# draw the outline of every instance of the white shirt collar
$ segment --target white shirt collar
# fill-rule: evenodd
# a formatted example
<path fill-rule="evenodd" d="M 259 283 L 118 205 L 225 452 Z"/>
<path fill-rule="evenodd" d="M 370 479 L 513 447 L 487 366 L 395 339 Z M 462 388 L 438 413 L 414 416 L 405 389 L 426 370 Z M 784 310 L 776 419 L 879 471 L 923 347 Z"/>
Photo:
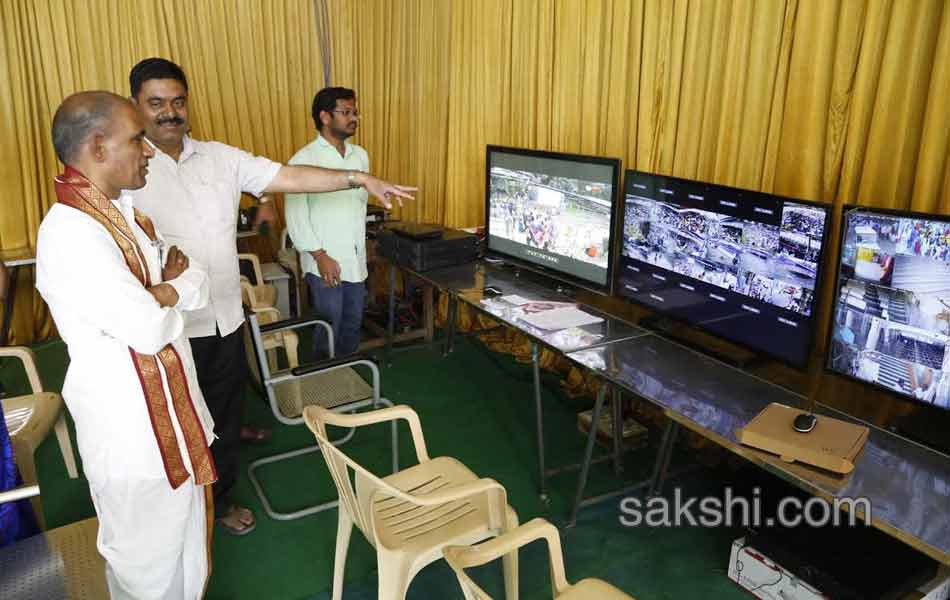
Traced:
<path fill-rule="evenodd" d="M 186 134 L 183 138 L 183 149 L 181 154 L 180 154 L 178 162 L 182 162 L 188 158 L 193 154 L 201 154 L 198 145 Z M 145 140 L 153 149 L 156 153 L 156 155 L 165 156 L 170 160 L 174 160 L 170 156 L 163 152 L 156 144 L 146 137 Z"/>

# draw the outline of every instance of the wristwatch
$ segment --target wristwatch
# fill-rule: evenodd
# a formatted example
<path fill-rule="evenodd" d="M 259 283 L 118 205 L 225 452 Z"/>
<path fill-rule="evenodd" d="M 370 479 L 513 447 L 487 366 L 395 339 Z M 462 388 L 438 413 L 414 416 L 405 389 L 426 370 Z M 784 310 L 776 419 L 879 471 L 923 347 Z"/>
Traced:
<path fill-rule="evenodd" d="M 352 171 L 347 171 L 347 180 L 349 188 L 354 188 L 361 187 L 359 183 L 357 182 L 356 177 L 356 172 L 351 170 Z"/>

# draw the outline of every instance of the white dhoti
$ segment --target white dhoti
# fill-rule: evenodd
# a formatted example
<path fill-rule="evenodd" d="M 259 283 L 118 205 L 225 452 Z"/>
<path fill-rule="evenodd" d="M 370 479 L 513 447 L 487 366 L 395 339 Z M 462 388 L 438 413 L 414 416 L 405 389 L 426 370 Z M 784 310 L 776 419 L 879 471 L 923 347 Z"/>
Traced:
<path fill-rule="evenodd" d="M 208 510 L 205 497 L 206 486 L 196 486 L 191 478 L 177 489 L 172 489 L 167 478 L 144 480 L 112 480 L 103 485 L 90 484 L 90 492 L 100 521 L 97 546 L 107 563 L 106 574 L 112 600 L 196 600 L 202 597 L 208 575 Z"/>

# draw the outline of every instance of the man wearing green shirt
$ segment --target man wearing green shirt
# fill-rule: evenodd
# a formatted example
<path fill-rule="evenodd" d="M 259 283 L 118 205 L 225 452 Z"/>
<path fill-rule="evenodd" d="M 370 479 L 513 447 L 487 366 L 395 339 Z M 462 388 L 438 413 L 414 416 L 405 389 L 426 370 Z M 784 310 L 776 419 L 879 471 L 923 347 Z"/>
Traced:
<path fill-rule="evenodd" d="M 368 194 L 362 187 L 332 192 L 322 193 L 290 194 L 286 196 L 285 214 L 288 232 L 295 247 L 299 251 L 311 302 L 319 316 L 332 324 L 336 355 L 350 354 L 358 349 L 365 298 L 365 280 L 367 276 L 365 241 L 365 220 Z M 312 114 L 318 133 L 317 139 L 299 150 L 289 161 L 289 165 L 312 165 L 329 168 L 369 172 L 369 158 L 364 148 L 345 141 L 357 131 L 360 115 L 356 105 L 356 96 L 353 90 L 339 87 L 329 87 L 318 92 L 313 100 Z M 329 356 L 325 331 L 317 326 L 314 332 L 314 349 L 317 359 Z"/>

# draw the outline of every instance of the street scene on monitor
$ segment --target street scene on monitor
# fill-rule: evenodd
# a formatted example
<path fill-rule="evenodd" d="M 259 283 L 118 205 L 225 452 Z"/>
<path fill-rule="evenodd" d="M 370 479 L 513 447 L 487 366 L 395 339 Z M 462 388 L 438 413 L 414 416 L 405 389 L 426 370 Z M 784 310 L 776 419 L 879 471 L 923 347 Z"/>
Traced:
<path fill-rule="evenodd" d="M 655 200 L 630 194 L 626 197 L 623 242 L 623 254 L 628 257 L 736 292 L 757 300 L 808 316 L 812 311 L 818 264 L 824 231 L 825 213 L 822 209 L 794 203 L 785 203 L 780 226 L 769 225 L 708 211 Z"/>
<path fill-rule="evenodd" d="M 608 266 L 612 188 L 609 184 L 496 167 L 490 169 L 490 234 L 525 246 L 591 264 L 606 270 Z"/>
<path fill-rule="evenodd" d="M 946 351 L 950 333 L 950 222 L 858 212 L 850 215 L 845 230 L 834 318 L 831 363 L 833 369 L 929 403 L 950 409 L 950 357 Z"/>

